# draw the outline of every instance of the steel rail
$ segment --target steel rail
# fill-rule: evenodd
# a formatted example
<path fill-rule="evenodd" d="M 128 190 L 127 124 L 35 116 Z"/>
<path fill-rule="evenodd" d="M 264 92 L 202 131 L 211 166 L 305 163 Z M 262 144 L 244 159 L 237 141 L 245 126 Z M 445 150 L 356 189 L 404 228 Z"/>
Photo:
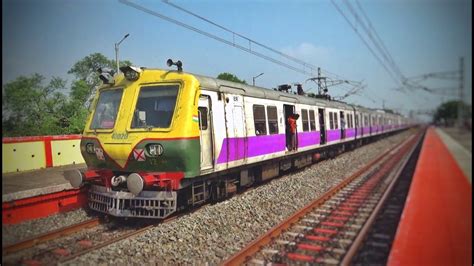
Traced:
<path fill-rule="evenodd" d="M 108 240 L 96 245 L 92 246 L 81 251 L 59 260 L 60 264 L 61 263 L 72 260 L 77 257 L 90 252 L 94 250 L 96 250 L 111 244 L 119 241 L 126 238 L 139 234 L 155 226 L 156 225 L 149 225 L 144 227 L 128 233 L 126 233 L 117 237 Z"/>
<path fill-rule="evenodd" d="M 396 183 L 399 179 L 403 170 L 406 166 L 409 160 L 417 146 L 418 145 L 414 145 L 408 153 L 406 154 L 404 159 L 396 166 L 396 170 L 391 174 L 392 176 L 389 186 L 387 187 L 382 196 L 369 217 L 366 221 L 353 242 L 342 260 L 341 265 L 349 265 L 359 249 L 363 243 L 365 238 L 371 227 L 385 203 L 394 188 Z M 422 140 L 422 134 L 420 134 L 416 142 L 417 143 Z"/>
<path fill-rule="evenodd" d="M 87 228 L 91 228 L 96 226 L 100 224 L 100 219 L 94 218 L 83 222 L 62 228 L 33 237 L 19 242 L 5 247 L 2 249 L 4 254 L 8 254 L 20 251 L 34 246 L 38 244 L 64 236 L 66 236 Z"/>
<path fill-rule="evenodd" d="M 148 225 L 131 232 L 123 234 L 117 237 L 108 240 L 96 245 L 92 246 L 81 251 L 70 255 L 59 260 L 59 264 L 64 262 L 69 261 L 75 258 L 90 252 L 101 248 L 107 246 L 111 244 L 130 237 L 139 234 L 152 228 L 156 226 L 156 224 L 151 224 L 153 225 Z M 178 218 L 186 214 L 181 214 L 179 215 L 173 216 L 165 219 L 159 224 L 169 222 Z"/>
<path fill-rule="evenodd" d="M 222 263 L 222 265 L 241 265 L 250 257 L 257 252 L 264 246 L 270 243 L 273 239 L 282 234 L 285 230 L 289 228 L 302 217 L 316 208 L 320 206 L 334 195 L 345 187 L 355 179 L 360 176 L 374 166 L 383 159 L 386 158 L 407 146 L 415 139 L 415 135 L 401 143 L 396 150 L 388 150 L 361 168 L 353 174 L 315 200 L 304 207 L 300 210 L 279 224 L 272 228 L 266 233 L 252 242 L 239 252 L 235 254 L 227 260 Z"/>

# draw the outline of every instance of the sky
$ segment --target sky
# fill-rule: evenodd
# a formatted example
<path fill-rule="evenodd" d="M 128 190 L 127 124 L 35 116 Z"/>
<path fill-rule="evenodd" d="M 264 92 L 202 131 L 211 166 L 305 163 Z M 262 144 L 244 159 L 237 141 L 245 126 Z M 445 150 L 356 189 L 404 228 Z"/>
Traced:
<path fill-rule="evenodd" d="M 464 100 L 471 104 L 472 90 L 472 2 L 466 0 L 349 0 L 331 2 L 331 0 L 259 1 L 219 1 L 215 0 L 193 1 L 169 0 L 174 4 L 200 15 L 233 31 L 281 52 L 323 69 L 323 75 L 343 80 L 362 81 L 366 86 L 359 94 L 348 97 L 345 101 L 374 108 L 388 107 L 407 115 L 410 110 L 421 113 L 433 109 L 446 100 L 459 99 L 459 80 L 442 80 L 428 79 L 421 84 L 431 88 L 445 88 L 445 96 L 431 94 L 421 90 L 395 90 L 400 86 L 397 80 L 391 77 L 335 7 L 335 2 L 362 34 L 363 28 L 350 13 L 346 3 L 356 7 L 360 5 L 404 77 L 411 77 L 435 72 L 458 71 L 460 67 L 460 57 L 464 57 L 465 74 L 464 85 Z M 214 77 L 223 72 L 231 72 L 251 85 L 253 76 L 265 73 L 256 79 L 256 85 L 270 89 L 286 83 L 301 83 L 306 91 L 315 92 L 316 84 L 306 80 L 311 77 L 297 72 L 179 26 L 129 6 L 119 1 L 105 0 L 100 1 L 84 0 L 2 0 L 2 7 L 2 67 L 2 80 L 3 85 L 19 77 L 38 73 L 49 79 L 56 76 L 72 81 L 74 77 L 66 73 L 74 63 L 92 53 L 99 52 L 111 59 L 115 58 L 114 44 L 126 34 L 131 35 L 120 44 L 119 57 L 140 66 L 166 69 L 166 59 L 182 60 L 184 71 Z M 249 42 L 170 6 L 160 0 L 150 1 L 130 0 L 134 3 L 248 48 Z M 252 51 L 259 52 L 285 63 L 299 68 L 302 66 L 252 44 Z M 347 87 L 331 86 L 328 92 L 333 96 L 342 96 L 348 91 Z"/>

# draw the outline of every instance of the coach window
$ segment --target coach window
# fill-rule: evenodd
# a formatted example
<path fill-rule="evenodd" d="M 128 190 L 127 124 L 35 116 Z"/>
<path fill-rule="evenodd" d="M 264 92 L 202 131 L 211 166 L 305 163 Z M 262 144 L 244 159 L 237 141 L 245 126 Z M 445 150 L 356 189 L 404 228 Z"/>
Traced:
<path fill-rule="evenodd" d="M 269 132 L 270 135 L 274 134 L 278 134 L 278 125 L 277 108 L 274 106 L 268 106 L 267 109 L 268 118 Z"/>
<path fill-rule="evenodd" d="M 200 130 L 207 130 L 208 126 L 207 115 L 208 111 L 207 107 L 198 107 L 199 119 L 199 126 Z"/>
<path fill-rule="evenodd" d="M 303 130 L 304 132 L 309 131 L 309 126 L 308 115 L 308 111 L 305 109 L 300 110 L 302 111 L 302 118 Z"/>
<path fill-rule="evenodd" d="M 254 121 L 255 129 L 255 133 L 257 136 L 262 135 L 266 135 L 266 120 L 265 109 L 263 105 L 254 105 L 253 107 Z"/>
<path fill-rule="evenodd" d="M 310 125 L 310 129 L 311 131 L 315 131 L 316 130 L 315 115 L 314 110 L 309 110 Z"/>
<path fill-rule="evenodd" d="M 334 129 L 338 129 L 338 119 L 337 112 L 333 113 L 334 115 Z"/>

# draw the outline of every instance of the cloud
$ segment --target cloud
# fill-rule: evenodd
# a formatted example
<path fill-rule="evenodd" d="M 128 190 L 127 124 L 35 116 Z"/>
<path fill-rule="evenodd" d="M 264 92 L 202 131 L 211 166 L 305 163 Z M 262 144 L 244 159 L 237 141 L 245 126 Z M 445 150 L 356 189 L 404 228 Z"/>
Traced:
<path fill-rule="evenodd" d="M 325 62 L 331 53 L 330 49 L 322 46 L 316 46 L 310 43 L 304 42 L 296 46 L 293 46 L 282 48 L 281 51 L 286 54 L 306 62 L 317 65 L 322 63 L 323 61 Z"/>

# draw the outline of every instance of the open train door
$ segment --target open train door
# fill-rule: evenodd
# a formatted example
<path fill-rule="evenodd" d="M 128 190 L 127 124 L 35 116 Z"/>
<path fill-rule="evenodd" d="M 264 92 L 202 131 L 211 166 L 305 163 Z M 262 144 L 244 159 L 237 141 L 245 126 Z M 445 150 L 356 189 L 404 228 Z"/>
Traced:
<path fill-rule="evenodd" d="M 340 116 L 341 126 L 340 131 L 341 129 L 341 139 L 345 139 L 345 130 L 347 126 L 347 121 L 345 119 L 345 115 L 343 111 L 340 111 Z"/>
<path fill-rule="evenodd" d="M 325 118 L 325 112 L 323 108 L 318 108 L 318 116 L 320 132 L 320 145 L 322 145 L 326 143 L 326 135 Z"/>
<path fill-rule="evenodd" d="M 212 135 L 211 128 L 212 130 L 211 120 L 211 109 L 210 98 L 206 95 L 201 95 L 199 99 L 198 112 L 199 125 L 200 133 L 200 148 L 201 152 L 200 157 L 200 161 L 201 171 L 205 171 L 213 168 L 213 148 Z"/>
<path fill-rule="evenodd" d="M 355 136 L 354 134 L 355 139 L 357 139 L 359 134 L 358 135 L 359 131 L 359 127 L 360 129 L 359 122 L 359 113 L 358 113 L 355 111 L 354 110 L 355 128 L 354 126 L 355 130 Z"/>
<path fill-rule="evenodd" d="M 291 150 L 291 134 L 290 126 L 288 120 L 289 116 L 295 112 L 295 107 L 294 105 L 290 105 L 284 104 L 284 112 L 285 126 L 286 144 L 287 150 Z M 298 147 L 297 138 L 295 135 L 296 139 L 296 147 Z"/>

